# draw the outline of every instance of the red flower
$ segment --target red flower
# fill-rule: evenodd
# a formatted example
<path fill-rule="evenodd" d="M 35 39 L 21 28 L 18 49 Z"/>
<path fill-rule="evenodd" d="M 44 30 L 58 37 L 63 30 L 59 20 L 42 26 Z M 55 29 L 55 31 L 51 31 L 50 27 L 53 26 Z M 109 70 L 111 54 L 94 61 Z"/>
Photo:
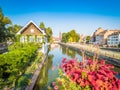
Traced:
<path fill-rule="evenodd" d="M 79 75 L 75 73 L 71 76 L 72 81 L 76 81 L 79 77 Z"/>
<path fill-rule="evenodd" d="M 105 65 L 105 60 L 102 60 L 100 61 L 101 65 Z"/>
<path fill-rule="evenodd" d="M 120 90 L 120 80 L 115 77 L 114 75 L 118 73 L 116 72 L 111 70 L 111 68 L 114 68 L 114 66 L 107 64 L 106 65 L 104 60 L 101 60 L 99 63 L 98 60 L 94 60 L 96 61 L 90 59 L 89 58 L 87 62 L 87 60 L 84 62 L 79 62 L 76 60 L 69 60 L 65 58 L 62 61 L 61 67 L 65 74 L 69 76 L 71 80 L 75 82 L 81 86 L 82 86 L 83 90 L 87 85 L 90 85 L 92 90 L 103 90 L 101 89 L 110 90 Z M 83 63 L 86 63 L 86 66 L 83 66 Z"/>

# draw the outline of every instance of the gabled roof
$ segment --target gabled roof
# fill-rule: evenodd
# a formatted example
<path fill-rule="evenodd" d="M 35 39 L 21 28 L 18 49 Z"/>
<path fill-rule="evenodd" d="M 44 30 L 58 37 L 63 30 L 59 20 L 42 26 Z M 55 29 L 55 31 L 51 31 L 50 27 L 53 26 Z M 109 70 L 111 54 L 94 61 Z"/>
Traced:
<path fill-rule="evenodd" d="M 120 33 L 120 29 L 118 32 L 114 32 L 108 36 L 116 35 L 119 35 Z"/>
<path fill-rule="evenodd" d="M 36 28 L 45 35 L 45 32 L 41 29 L 31 20 L 26 24 L 26 25 L 17 32 L 17 35 L 22 33 L 26 27 L 27 28 L 32 22 L 33 26 L 34 24 Z"/>

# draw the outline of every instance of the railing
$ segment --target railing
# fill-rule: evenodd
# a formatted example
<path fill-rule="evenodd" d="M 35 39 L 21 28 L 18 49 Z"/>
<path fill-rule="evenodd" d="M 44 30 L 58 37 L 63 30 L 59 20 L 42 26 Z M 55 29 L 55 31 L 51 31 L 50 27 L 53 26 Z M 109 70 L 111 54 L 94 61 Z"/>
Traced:
<path fill-rule="evenodd" d="M 5 43 L 0 43 L 0 54 L 5 52 L 8 51 L 8 45 Z"/>
<path fill-rule="evenodd" d="M 118 52 L 111 51 L 103 50 L 100 49 L 91 45 L 89 45 L 83 44 L 85 45 L 77 44 L 72 44 L 72 46 L 83 49 L 90 52 L 95 53 L 99 53 L 97 54 L 101 55 L 113 58 L 118 59 L 120 60 L 120 53 Z M 70 45 L 71 45 L 71 44 L 70 43 Z"/>
<path fill-rule="evenodd" d="M 64 43 L 58 43 L 65 46 L 66 46 L 75 50 L 85 51 L 86 54 L 92 56 L 94 56 L 95 54 L 96 58 L 97 58 L 106 60 L 107 62 L 113 64 L 115 66 L 120 67 L 120 53 L 116 52 L 103 50 L 99 49 L 99 46 L 98 48 L 93 46 L 93 45 L 79 44 Z"/>

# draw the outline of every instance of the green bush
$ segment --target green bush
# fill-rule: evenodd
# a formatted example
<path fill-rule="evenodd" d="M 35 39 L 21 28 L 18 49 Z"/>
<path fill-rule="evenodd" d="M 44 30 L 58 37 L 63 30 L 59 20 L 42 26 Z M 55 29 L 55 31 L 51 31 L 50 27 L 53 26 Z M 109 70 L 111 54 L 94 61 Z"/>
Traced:
<path fill-rule="evenodd" d="M 0 85 L 0 89 L 1 89 L 6 86 L 10 86 L 13 87 L 15 86 L 15 82 L 17 82 L 17 81 L 25 71 L 30 64 L 31 66 L 31 62 L 34 61 L 37 54 L 38 53 L 36 53 L 38 49 L 38 45 L 32 43 L 28 44 L 23 44 L 17 43 L 10 47 L 11 51 L 6 54 L 4 54 L 0 55 L 0 83 L 3 83 Z M 5 81 L 4 82 L 4 83 L 1 82 Z"/>

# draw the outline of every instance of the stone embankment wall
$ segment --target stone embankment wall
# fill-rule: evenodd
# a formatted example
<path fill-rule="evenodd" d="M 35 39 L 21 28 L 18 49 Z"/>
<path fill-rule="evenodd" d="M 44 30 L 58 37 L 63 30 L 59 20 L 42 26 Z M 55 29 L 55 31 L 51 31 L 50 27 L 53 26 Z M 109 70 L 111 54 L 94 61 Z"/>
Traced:
<path fill-rule="evenodd" d="M 39 64 L 38 68 L 33 75 L 31 80 L 31 84 L 26 87 L 25 90 L 33 90 L 34 87 L 38 78 L 40 72 L 44 63 L 45 62 L 48 55 L 48 52 L 47 52 L 44 58 L 40 64 Z"/>
<path fill-rule="evenodd" d="M 59 44 L 67 47 L 73 49 L 77 51 L 81 51 L 81 53 L 84 49 L 85 54 L 91 56 L 93 56 L 98 53 L 96 52 L 94 52 L 85 50 L 85 48 L 76 47 L 72 44 L 63 43 L 59 43 Z M 106 56 L 103 54 L 99 54 L 98 57 L 99 59 L 103 59 L 107 61 L 107 62 L 112 64 L 118 67 L 120 67 L 120 59 L 117 59 L 113 57 L 114 58 Z"/>

